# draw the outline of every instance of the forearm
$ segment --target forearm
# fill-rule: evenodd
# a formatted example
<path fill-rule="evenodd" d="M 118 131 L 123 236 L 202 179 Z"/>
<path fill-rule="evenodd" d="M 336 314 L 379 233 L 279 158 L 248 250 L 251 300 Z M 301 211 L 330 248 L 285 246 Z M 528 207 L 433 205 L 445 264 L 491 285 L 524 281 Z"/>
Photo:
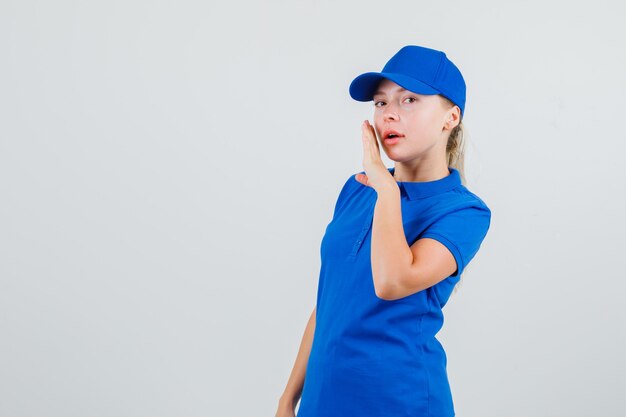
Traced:
<path fill-rule="evenodd" d="M 316 322 L 315 317 L 316 309 L 314 308 L 306 326 L 295 362 L 295 363 L 289 378 L 285 389 L 279 400 L 279 404 L 294 409 L 301 395 L 305 377 L 306 369 L 312 345 Z"/>
<path fill-rule="evenodd" d="M 403 283 L 402 278 L 413 262 L 413 256 L 405 235 L 402 220 L 400 189 L 396 186 L 379 190 L 374 212 L 371 245 L 371 257 L 372 271 L 376 293 L 383 298 L 392 298 L 394 293 L 402 292 Z"/>

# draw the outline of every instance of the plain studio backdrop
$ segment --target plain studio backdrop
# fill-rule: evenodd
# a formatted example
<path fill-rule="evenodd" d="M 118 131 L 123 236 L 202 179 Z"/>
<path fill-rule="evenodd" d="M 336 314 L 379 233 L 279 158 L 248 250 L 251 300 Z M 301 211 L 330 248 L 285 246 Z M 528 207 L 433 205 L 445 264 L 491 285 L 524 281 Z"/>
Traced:
<path fill-rule="evenodd" d="M 89 1 L 0 1 L 0 216 L 0 416 L 273 416 L 292 367 L 316 295 L 321 240 L 343 182 L 362 168 L 361 122 L 373 115 L 373 105 L 351 100 L 347 86 L 361 72 L 378 71 L 401 46 L 415 44 L 442 50 L 459 66 L 467 82 L 467 187 L 485 200 L 492 210 L 491 230 L 463 277 L 463 284 L 444 308 L 445 324 L 438 336 L 448 354 L 448 372 L 458 417 L 619 415 L 626 380 L 623 252 L 625 248 L 624 99 L 626 92 L 625 34 L 620 2 L 535 1 L 522 3 L 381 1 Z"/>

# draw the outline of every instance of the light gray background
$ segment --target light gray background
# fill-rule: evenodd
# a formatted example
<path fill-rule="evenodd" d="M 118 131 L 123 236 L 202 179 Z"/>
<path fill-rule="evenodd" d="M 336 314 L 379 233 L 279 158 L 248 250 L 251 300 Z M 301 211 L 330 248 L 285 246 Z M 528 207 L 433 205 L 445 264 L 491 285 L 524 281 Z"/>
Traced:
<path fill-rule="evenodd" d="M 618 402 L 625 387 L 624 234 L 624 98 L 626 91 L 626 59 L 621 2 L 525 2 L 307 1 L 237 2 L 193 1 L 0 1 L 0 214 L 0 416 L 272 416 L 293 364 L 307 319 L 315 303 L 321 238 L 342 183 L 363 166 L 359 123 L 373 113 L 371 103 L 357 103 L 348 96 L 349 81 L 362 72 L 379 70 L 402 45 L 416 44 L 444 50 L 461 69 L 467 82 L 467 186 L 489 204 L 493 213 L 491 229 L 478 255 L 465 271 L 463 285 L 445 308 L 446 321 L 439 337 L 448 353 L 448 370 L 458 417 L 618 415 L 624 407 Z"/>

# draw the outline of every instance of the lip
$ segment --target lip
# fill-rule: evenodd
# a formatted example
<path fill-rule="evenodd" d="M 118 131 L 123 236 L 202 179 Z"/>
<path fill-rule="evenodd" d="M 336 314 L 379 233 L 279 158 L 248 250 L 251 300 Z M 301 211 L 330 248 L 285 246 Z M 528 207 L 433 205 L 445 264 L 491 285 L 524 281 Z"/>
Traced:
<path fill-rule="evenodd" d="M 395 137 L 391 138 L 387 138 L 383 139 L 383 142 L 387 145 L 392 145 L 398 143 L 402 137 Z"/>
<path fill-rule="evenodd" d="M 386 129 L 383 133 L 383 139 L 385 140 L 389 139 L 389 135 L 393 134 L 396 135 L 397 138 L 403 137 L 405 136 L 401 133 L 395 130 L 391 129 L 387 130 Z M 396 138 L 391 138 L 394 139 Z"/>

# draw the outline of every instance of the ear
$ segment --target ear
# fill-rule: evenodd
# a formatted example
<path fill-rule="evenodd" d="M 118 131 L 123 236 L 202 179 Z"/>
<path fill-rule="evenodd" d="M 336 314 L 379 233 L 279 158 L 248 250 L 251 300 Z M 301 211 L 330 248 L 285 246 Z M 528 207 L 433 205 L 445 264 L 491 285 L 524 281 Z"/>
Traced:
<path fill-rule="evenodd" d="M 446 115 L 445 129 L 447 130 L 451 130 L 455 127 L 460 123 L 460 108 L 456 105 L 449 109 L 449 110 Z"/>

